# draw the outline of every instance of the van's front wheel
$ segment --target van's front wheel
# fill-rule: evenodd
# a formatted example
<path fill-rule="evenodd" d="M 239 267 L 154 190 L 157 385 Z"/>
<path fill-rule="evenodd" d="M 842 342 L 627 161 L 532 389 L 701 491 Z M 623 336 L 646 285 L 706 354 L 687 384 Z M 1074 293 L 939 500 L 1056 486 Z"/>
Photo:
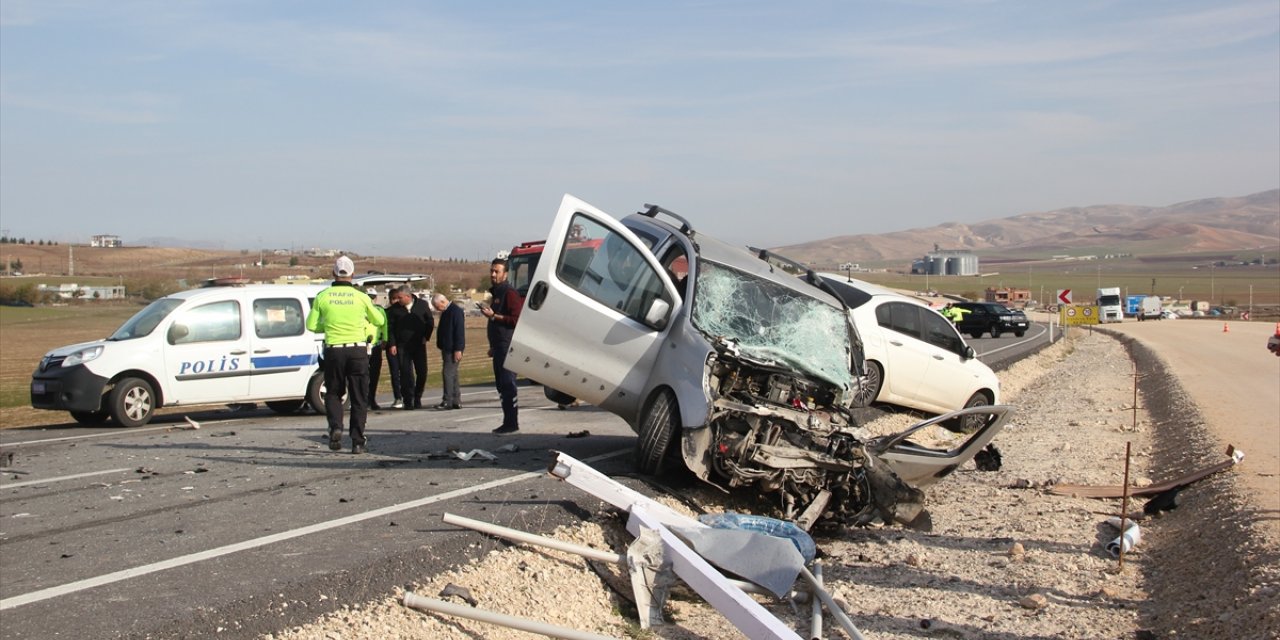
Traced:
<path fill-rule="evenodd" d="M 155 408 L 155 395 L 151 385 L 144 380 L 137 378 L 125 378 L 117 383 L 111 392 L 109 398 L 109 406 L 111 417 L 120 425 L 126 427 L 136 427 L 144 425 L 152 418 Z"/>
<path fill-rule="evenodd" d="M 648 475 L 659 475 L 667 466 L 673 438 L 679 429 L 677 405 L 672 390 L 664 389 L 654 399 L 643 417 L 638 436 L 636 455 L 638 471 Z"/>

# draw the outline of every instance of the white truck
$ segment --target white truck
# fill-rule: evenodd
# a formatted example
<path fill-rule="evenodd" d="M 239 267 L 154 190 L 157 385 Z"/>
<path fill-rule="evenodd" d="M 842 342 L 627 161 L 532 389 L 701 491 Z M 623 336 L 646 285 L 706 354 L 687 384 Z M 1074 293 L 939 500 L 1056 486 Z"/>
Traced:
<path fill-rule="evenodd" d="M 1100 323 L 1122 322 L 1124 307 L 1124 303 L 1119 287 L 1097 288 L 1096 306 L 1097 304 Z"/>

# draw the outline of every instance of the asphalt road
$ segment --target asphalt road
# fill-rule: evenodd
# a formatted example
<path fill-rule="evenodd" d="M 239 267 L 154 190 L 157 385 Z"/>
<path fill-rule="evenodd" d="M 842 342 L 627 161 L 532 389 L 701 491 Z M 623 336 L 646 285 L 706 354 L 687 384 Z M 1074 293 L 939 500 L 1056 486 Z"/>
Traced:
<path fill-rule="evenodd" d="M 620 419 L 592 407 L 558 411 L 535 386 L 521 386 L 521 433 L 501 438 L 488 432 L 502 420 L 495 392 L 486 388 L 464 389 L 464 410 L 447 412 L 382 410 L 369 418 L 370 454 L 328 451 L 322 415 L 279 416 L 265 409 L 237 412 L 207 410 L 188 413 L 201 427 L 193 430 L 181 414 L 161 416 L 144 428 L 43 427 L 0 431 L 0 460 L 12 453 L 0 481 L 0 638 L 248 638 L 306 622 L 341 606 L 376 599 L 417 576 L 436 574 L 478 555 L 476 544 L 498 549 L 503 543 L 441 523 L 443 511 L 544 533 L 604 507 L 594 499 L 543 474 L 554 450 L 564 451 L 611 475 L 631 472 L 634 435 Z M 984 361 L 996 368 L 1048 342 L 1046 327 L 1037 324 L 1024 336 L 968 340 Z M 499 456 L 496 460 L 448 458 L 449 448 L 465 452 L 479 448 Z M 878 409 L 864 409 L 863 419 L 873 419 Z M 519 451 L 497 450 L 513 443 Z M 585 430 L 587 437 L 566 437 Z"/>
<path fill-rule="evenodd" d="M 992 338 L 989 333 L 980 338 L 964 337 L 967 344 L 974 348 L 979 360 L 998 371 L 1050 343 L 1051 339 L 1056 339 L 1061 336 L 1058 327 L 1051 327 L 1046 323 L 1033 321 L 1023 337 L 1018 337 L 1011 333 L 1004 333 L 998 338 Z"/>
<path fill-rule="evenodd" d="M 474 555 L 477 539 L 497 548 L 499 543 L 439 522 L 444 511 L 543 533 L 601 507 L 594 499 L 544 475 L 552 448 L 589 461 L 607 474 L 629 471 L 632 432 L 620 419 L 590 407 L 561 412 L 543 398 L 539 387 L 521 387 L 522 431 L 502 438 L 488 432 L 501 421 L 496 395 L 488 389 L 464 389 L 464 410 L 443 412 L 384 410 L 369 417 L 370 454 L 328 451 L 322 415 L 277 416 L 265 410 L 240 413 L 191 413 L 201 428 L 192 430 L 179 415 L 139 429 L 65 427 L 3 431 L 3 452 L 14 456 L 0 479 L 0 634 L 1 638 L 248 637 L 312 619 L 321 612 L 379 597 L 414 577 L 443 570 Z M 443 458 L 448 448 L 493 450 L 498 460 Z M 508 443 L 520 447 L 515 453 L 495 451 Z M 587 429 L 588 437 L 565 437 Z"/>

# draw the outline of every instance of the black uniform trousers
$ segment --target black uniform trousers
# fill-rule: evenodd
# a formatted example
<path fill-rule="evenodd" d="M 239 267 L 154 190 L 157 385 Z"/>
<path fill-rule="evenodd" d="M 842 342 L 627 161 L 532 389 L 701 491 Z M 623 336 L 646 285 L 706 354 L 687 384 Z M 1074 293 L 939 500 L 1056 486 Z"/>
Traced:
<path fill-rule="evenodd" d="M 367 395 L 369 387 L 369 354 L 365 346 L 349 347 L 326 347 L 324 351 L 324 370 L 326 390 L 325 405 L 330 439 L 340 439 L 343 431 L 343 408 L 344 396 L 350 396 L 350 417 L 349 426 L 352 445 L 364 445 L 366 441 L 364 433 L 368 406 Z"/>

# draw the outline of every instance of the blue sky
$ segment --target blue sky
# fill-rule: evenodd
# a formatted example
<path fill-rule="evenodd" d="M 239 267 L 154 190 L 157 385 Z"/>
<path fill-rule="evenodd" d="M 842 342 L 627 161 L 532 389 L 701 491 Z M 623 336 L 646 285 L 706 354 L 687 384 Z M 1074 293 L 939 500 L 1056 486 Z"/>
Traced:
<path fill-rule="evenodd" d="M 892 2 L 445 2 L 4 0 L 0 5 L 0 226 L 15 236 L 83 242 L 94 233 L 115 233 L 129 243 L 168 237 L 219 248 L 340 247 L 367 253 L 485 258 L 519 241 L 544 237 L 563 192 L 572 193 L 620 217 L 652 202 L 681 213 L 703 231 L 733 242 L 776 246 L 846 234 L 877 233 L 1101 203 L 1161 205 L 1205 197 L 1244 195 L 1280 186 L 1280 2 L 907 0 Z"/>

